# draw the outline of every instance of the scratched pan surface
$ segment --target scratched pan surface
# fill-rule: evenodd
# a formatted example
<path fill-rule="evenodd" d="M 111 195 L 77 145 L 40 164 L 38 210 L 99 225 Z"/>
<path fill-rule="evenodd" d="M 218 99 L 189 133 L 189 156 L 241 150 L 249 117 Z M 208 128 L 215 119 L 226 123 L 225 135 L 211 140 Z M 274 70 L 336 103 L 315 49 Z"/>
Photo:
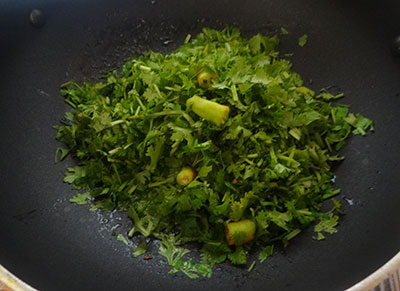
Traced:
<path fill-rule="evenodd" d="M 400 31 L 400 10 L 389 2 L 316 0 L 224 1 L 150 1 L 104 1 L 7 1 L 0 2 L 0 263 L 39 290 L 321 290 L 340 290 L 354 284 L 383 264 L 399 250 L 400 242 L 400 165 L 400 60 L 390 52 L 391 41 Z M 164 259 L 157 254 L 155 242 L 151 251 L 153 260 L 131 259 L 131 249 L 117 241 L 113 233 L 124 233 L 129 226 L 123 215 L 88 212 L 88 207 L 72 205 L 67 201 L 73 193 L 70 186 L 62 183 L 63 172 L 75 162 L 70 159 L 61 164 L 54 164 L 54 152 L 60 145 L 54 140 L 55 132 L 52 126 L 58 122 L 68 108 L 59 93 L 59 84 L 71 79 L 79 81 L 100 79 L 106 71 L 119 66 L 131 55 L 137 55 L 146 50 L 168 51 L 180 45 L 187 33 L 195 34 L 204 26 L 220 28 L 232 24 L 247 34 L 277 32 L 282 25 L 291 32 L 282 39 L 281 51 L 294 53 L 292 59 L 295 69 L 313 89 L 331 86 L 347 95 L 341 102 L 350 104 L 353 112 L 359 112 L 374 120 L 376 131 L 367 137 L 353 137 L 342 152 L 347 160 L 335 167 L 336 183 L 343 191 L 339 196 L 346 214 L 340 221 L 339 232 L 320 242 L 313 240 L 311 229 L 295 239 L 287 249 L 279 251 L 266 262 L 248 273 L 246 269 L 224 264 L 216 268 L 211 279 L 192 280 L 180 275 L 167 275 L 169 268 Z M 32 8 L 42 11 L 45 19 L 35 19 L 38 28 L 32 26 L 28 19 Z M 297 46 L 297 37 L 308 33 L 309 41 L 304 49 Z"/>

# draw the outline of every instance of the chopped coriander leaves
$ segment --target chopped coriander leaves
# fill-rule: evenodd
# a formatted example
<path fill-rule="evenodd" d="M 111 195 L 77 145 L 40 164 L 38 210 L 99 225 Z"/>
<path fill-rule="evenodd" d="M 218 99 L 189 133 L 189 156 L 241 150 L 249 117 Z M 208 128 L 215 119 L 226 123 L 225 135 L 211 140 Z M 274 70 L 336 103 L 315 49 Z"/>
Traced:
<path fill-rule="evenodd" d="M 74 111 L 65 113 L 66 122 L 56 127 L 58 140 L 66 145 L 56 151 L 57 159 L 62 160 L 68 153 L 79 163 L 74 167 L 68 168 L 64 181 L 87 192 L 73 197 L 69 200 L 82 205 L 92 201 L 91 209 L 116 210 L 127 213 L 133 224 L 128 237 L 140 235 L 161 240 L 159 251 L 172 268 L 170 273 L 182 272 L 191 278 L 211 276 L 213 266 L 227 260 L 236 265 L 246 265 L 251 248 L 261 245 L 258 260 L 262 262 L 271 256 L 277 244 L 287 245 L 304 229 L 313 224 L 317 239 L 321 240 L 328 234 L 336 232 L 341 205 L 333 198 L 334 207 L 328 213 L 322 210 L 323 201 L 338 194 L 332 183 L 331 164 L 343 159 L 337 152 L 352 134 L 364 135 L 373 128 L 372 121 L 358 114 L 350 113 L 348 105 L 331 105 L 333 100 L 343 97 L 343 94 L 333 95 L 325 90 L 315 92 L 305 86 L 300 76 L 291 70 L 291 62 L 280 57 L 276 48 L 279 43 L 278 36 L 265 36 L 258 34 L 249 39 L 243 38 L 238 30 L 230 28 L 219 31 L 205 28 L 197 37 L 188 36 L 182 46 L 169 54 L 150 52 L 128 61 L 118 70 L 112 71 L 102 82 L 78 84 L 72 81 L 63 84 L 61 92 Z M 189 258 L 189 250 L 183 246 L 191 242 L 201 244 L 200 260 Z M 133 256 L 144 255 L 148 248 L 144 240 L 133 252 Z M 306 34 L 299 38 L 299 45 L 303 47 L 308 39 Z M 128 239 L 119 234 L 118 240 L 128 244 Z M 254 261 L 247 270 L 254 268 Z M 281 34 L 287 34 L 282 27 Z"/>

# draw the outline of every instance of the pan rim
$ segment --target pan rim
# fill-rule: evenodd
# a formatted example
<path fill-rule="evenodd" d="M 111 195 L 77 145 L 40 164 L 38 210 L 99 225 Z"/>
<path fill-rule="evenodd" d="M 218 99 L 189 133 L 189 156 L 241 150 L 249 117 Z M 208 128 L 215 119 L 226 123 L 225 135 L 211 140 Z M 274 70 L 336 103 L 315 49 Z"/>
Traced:
<path fill-rule="evenodd" d="M 391 284 L 393 284 L 394 288 L 392 291 L 400 291 L 400 251 L 392 257 L 389 261 L 380 267 L 375 271 L 359 282 L 345 290 L 348 291 L 353 291 L 370 290 L 384 283 L 387 279 L 391 280 Z M 0 263 L 0 287 L 4 288 L 4 290 L 8 290 L 19 291 L 39 291 L 19 278 L 4 267 Z"/>
<path fill-rule="evenodd" d="M 393 283 L 394 289 L 389 290 L 396 291 L 400 290 L 400 251 L 386 263 L 364 279 L 346 290 L 346 291 L 350 291 L 369 290 L 373 289 L 388 279 Z"/>
<path fill-rule="evenodd" d="M 39 291 L 28 284 L 23 281 L 0 264 L 0 290 L 24 291 Z"/>

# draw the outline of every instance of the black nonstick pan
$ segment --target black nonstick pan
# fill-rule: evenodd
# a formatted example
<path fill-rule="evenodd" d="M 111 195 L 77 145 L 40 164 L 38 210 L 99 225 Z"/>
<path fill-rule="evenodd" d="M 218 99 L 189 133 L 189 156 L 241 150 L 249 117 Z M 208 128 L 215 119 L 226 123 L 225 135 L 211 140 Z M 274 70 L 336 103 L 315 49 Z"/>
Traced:
<path fill-rule="evenodd" d="M 0 4 L 0 264 L 39 290 L 342 290 L 356 283 L 385 263 L 400 250 L 400 57 L 400 41 L 393 41 L 400 33 L 400 10 L 398 1 L 312 0 L 195 1 L 163 0 L 122 0 L 30 1 L 2 0 Z M 101 79 L 107 71 L 118 67 L 131 56 L 136 56 L 149 49 L 166 53 L 179 46 L 189 32 L 194 35 L 204 27 L 222 28 L 227 25 L 238 27 L 244 35 L 279 33 L 281 26 L 291 32 L 281 40 L 280 51 L 294 54 L 290 59 L 309 87 L 316 90 L 329 87 L 331 91 L 344 92 L 346 96 L 341 102 L 351 104 L 351 111 L 361 113 L 375 121 L 375 131 L 366 137 L 354 136 L 341 152 L 347 159 L 335 168 L 336 186 L 343 190 L 338 197 L 346 214 L 341 218 L 337 233 L 321 241 L 312 240 L 312 227 L 294 239 L 288 248 L 279 250 L 263 264 L 257 264 L 252 272 L 226 263 L 217 267 L 210 279 L 190 279 L 180 274 L 168 275 L 169 267 L 163 257 L 157 254 L 157 241 L 152 251 L 153 260 L 132 259 L 130 249 L 116 239 L 113 233 L 125 231 L 130 226 L 123 215 L 116 213 L 107 214 L 89 211 L 87 206 L 70 205 L 69 199 L 74 193 L 70 186 L 62 182 L 65 169 L 75 163 L 72 158 L 55 165 L 54 154 L 60 144 L 56 141 L 53 126 L 59 122 L 68 107 L 59 93 L 60 84 L 71 79 L 81 82 Z M 297 45 L 297 38 L 304 34 L 308 34 L 308 44 L 302 48 Z"/>

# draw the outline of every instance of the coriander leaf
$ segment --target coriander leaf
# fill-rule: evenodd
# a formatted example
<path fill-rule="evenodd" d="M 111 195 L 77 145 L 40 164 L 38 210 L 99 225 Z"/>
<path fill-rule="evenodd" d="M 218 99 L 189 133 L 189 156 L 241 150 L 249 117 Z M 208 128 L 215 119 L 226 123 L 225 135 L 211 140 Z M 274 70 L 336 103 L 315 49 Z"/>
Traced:
<path fill-rule="evenodd" d="M 321 98 L 327 101 L 332 100 L 338 99 L 343 97 L 345 95 L 342 93 L 335 95 L 334 95 L 326 91 L 326 89 L 321 89 L 320 94 L 315 97 L 317 98 Z"/>
<path fill-rule="evenodd" d="M 249 45 L 250 49 L 253 53 L 257 53 L 260 52 L 262 43 L 262 36 L 259 34 L 258 34 L 254 36 L 249 40 Z"/>
<path fill-rule="evenodd" d="M 351 113 L 345 119 L 345 121 L 355 128 L 355 130 L 353 130 L 353 134 L 357 134 L 366 135 L 366 132 L 368 129 L 373 130 L 372 120 L 368 119 L 364 117 L 359 114 L 355 115 Z"/>
<path fill-rule="evenodd" d="M 198 174 L 198 176 L 203 178 L 206 177 L 207 177 L 207 176 L 212 170 L 212 165 L 208 166 L 204 165 L 200 170 Z"/>
<path fill-rule="evenodd" d="M 132 254 L 135 257 L 142 255 L 146 253 L 148 248 L 148 243 L 147 245 L 146 240 L 143 240 L 135 249 Z"/>
<path fill-rule="evenodd" d="M 270 245 L 265 247 L 260 251 L 259 256 L 259 261 L 262 263 L 270 256 L 273 254 L 274 246 L 272 245 Z"/>
<path fill-rule="evenodd" d="M 304 47 L 306 44 L 308 39 L 308 35 L 306 34 L 304 35 L 300 37 L 299 37 L 298 41 L 298 45 L 301 47 Z"/>
<path fill-rule="evenodd" d="M 175 273 L 181 271 L 190 278 L 194 279 L 199 277 L 198 274 L 205 276 L 210 276 L 212 271 L 210 263 L 204 262 L 197 264 L 195 264 L 191 259 L 187 260 L 183 260 L 183 257 L 190 251 L 176 245 L 175 237 L 171 236 L 162 238 L 161 245 L 159 251 L 160 254 L 167 258 L 168 263 L 173 267 L 169 273 Z"/>
<path fill-rule="evenodd" d="M 254 83 L 259 83 L 264 85 L 268 85 L 271 81 L 270 81 L 269 77 L 265 71 L 261 69 L 257 69 L 256 73 L 255 73 L 251 79 L 251 82 Z"/>
<path fill-rule="evenodd" d="M 119 241 L 120 241 L 126 245 L 129 245 L 129 243 L 127 239 L 121 234 L 118 234 L 117 239 Z"/>
<path fill-rule="evenodd" d="M 99 114 L 96 112 L 93 117 L 91 123 L 92 128 L 97 132 L 99 132 L 108 127 L 111 125 L 111 119 L 112 121 L 110 114 L 107 112 L 103 112 Z"/>
<path fill-rule="evenodd" d="M 201 253 L 202 261 L 207 262 L 210 264 L 216 264 L 224 262 L 226 260 L 227 256 L 231 251 L 225 241 L 221 241 L 223 242 L 209 242 L 205 243 L 201 251 Z"/>
<path fill-rule="evenodd" d="M 246 210 L 249 205 L 254 202 L 257 198 L 252 192 L 246 192 L 243 198 L 240 199 L 240 201 L 236 201 L 231 204 L 231 210 L 230 217 L 233 221 L 237 221 L 241 219 L 245 210 Z"/>
<path fill-rule="evenodd" d="M 158 98 L 160 98 L 158 92 L 154 89 L 153 85 L 152 87 L 147 88 L 143 95 L 145 98 L 147 102 L 151 102 L 157 99 Z"/>
<path fill-rule="evenodd" d="M 273 169 L 277 176 L 280 177 L 286 177 L 288 176 L 290 172 L 290 168 L 287 167 L 279 163 L 275 165 L 274 169 Z"/>
<path fill-rule="evenodd" d="M 91 198 L 90 193 L 84 193 L 82 194 L 78 194 L 71 198 L 70 199 L 69 201 L 73 203 L 79 204 L 80 205 L 87 204 Z"/>
<path fill-rule="evenodd" d="M 167 259 L 168 263 L 172 266 L 174 266 L 178 261 L 182 259 L 184 255 L 190 252 L 190 251 L 181 247 L 177 246 L 176 245 L 176 241 L 174 236 L 170 236 L 168 237 L 164 237 L 161 242 L 161 245 L 159 249 L 159 253 Z"/>
<path fill-rule="evenodd" d="M 77 180 L 86 176 L 86 168 L 84 167 L 77 166 L 73 168 L 68 168 L 68 171 L 65 176 L 64 181 L 65 182 L 69 183 L 73 183 Z"/>
<path fill-rule="evenodd" d="M 238 265 L 246 264 L 247 260 L 247 253 L 243 247 L 241 246 L 236 246 L 235 249 L 235 251 L 227 255 L 229 259 L 233 264 Z"/>
<path fill-rule="evenodd" d="M 164 136 L 163 138 L 162 136 L 158 142 L 157 141 L 155 146 L 151 145 L 148 149 L 146 155 L 150 157 L 151 161 L 149 167 L 150 172 L 152 172 L 156 169 L 158 161 L 161 155 L 162 150 L 164 145 L 165 140 Z"/>
<path fill-rule="evenodd" d="M 302 113 L 297 117 L 306 125 L 308 125 L 313 122 L 322 118 L 321 114 L 319 112 L 312 110 L 314 111 L 310 111 Z"/>
<path fill-rule="evenodd" d="M 338 219 L 339 217 L 330 213 L 329 214 L 329 215 L 321 217 L 320 221 L 319 223 L 315 225 L 314 230 L 317 234 L 317 237 L 314 237 L 315 239 L 320 240 L 325 238 L 326 237 L 322 234 L 325 233 L 323 232 L 332 234 L 338 231 L 335 227 L 338 223 Z"/>
<path fill-rule="evenodd" d="M 60 161 L 60 162 L 63 161 L 66 156 L 70 153 L 70 149 L 67 149 L 59 147 L 60 148 L 57 148 L 55 156 L 55 161 L 56 163 Z"/>
<path fill-rule="evenodd" d="M 283 213 L 275 210 L 271 212 L 270 213 L 270 217 L 271 221 L 275 223 L 278 226 L 284 229 L 288 230 L 288 226 L 287 224 L 291 219 L 290 214 L 285 212 L 286 213 Z"/>
<path fill-rule="evenodd" d="M 268 228 L 270 221 L 270 216 L 268 211 L 264 210 L 258 212 L 255 218 L 257 223 L 259 232 L 262 230 L 266 230 Z"/>
<path fill-rule="evenodd" d="M 281 27 L 280 30 L 280 34 L 283 35 L 288 35 L 289 34 L 288 30 L 283 27 Z"/>

